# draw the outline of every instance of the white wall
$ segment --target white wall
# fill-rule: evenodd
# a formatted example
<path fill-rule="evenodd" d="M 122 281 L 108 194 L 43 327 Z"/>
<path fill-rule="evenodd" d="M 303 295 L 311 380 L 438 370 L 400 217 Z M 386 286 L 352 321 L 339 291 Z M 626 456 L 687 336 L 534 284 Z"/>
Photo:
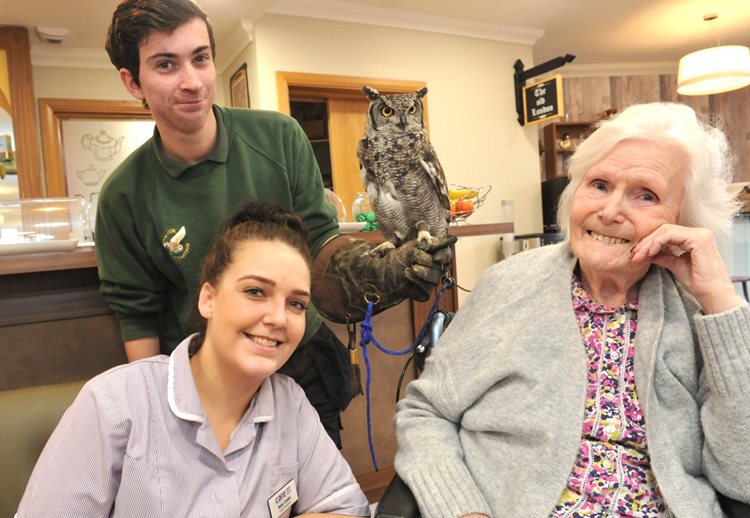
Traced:
<path fill-rule="evenodd" d="M 449 182 L 472 186 L 491 184 L 492 189 L 484 206 L 469 219 L 475 223 L 497 222 L 501 199 L 515 199 L 516 233 L 540 232 L 542 227 L 539 160 L 536 127 L 521 128 L 517 123 L 513 87 L 513 63 L 520 58 L 529 66 L 532 62 L 531 48 L 525 45 L 415 31 L 277 15 L 266 15 L 255 24 L 254 46 L 255 68 L 251 70 L 251 87 L 257 99 L 252 101 L 255 108 L 278 109 L 275 72 L 284 71 L 425 81 L 429 89 L 428 100 L 430 137 L 437 151 Z M 494 236 L 463 238 L 457 246 L 459 284 L 471 290 L 480 273 L 498 259 L 499 239 Z"/>
<path fill-rule="evenodd" d="M 36 98 L 92 99 L 101 100 L 124 100 L 135 101 L 122 84 L 117 71 L 112 66 L 103 68 L 42 66 L 32 66 L 34 94 Z M 216 103 L 223 104 L 225 97 L 224 90 L 217 87 Z M 220 77 L 219 83 L 223 83 Z"/>
<path fill-rule="evenodd" d="M 513 63 L 520 57 L 527 67 L 533 64 L 531 46 L 425 32 L 266 14 L 255 25 L 254 38 L 224 71 L 217 93 L 217 103 L 222 104 L 229 100 L 228 78 L 244 61 L 248 66 L 252 108 L 278 109 L 275 72 L 286 71 L 422 81 L 427 82 L 430 135 L 450 182 L 470 186 L 491 185 L 492 189 L 484 206 L 469 219 L 474 223 L 498 222 L 501 199 L 515 199 L 516 234 L 538 232 L 542 229 L 539 161 L 537 147 L 537 128 L 521 128 L 516 121 L 513 86 Z M 35 97 L 103 99 L 132 99 L 122 85 L 114 68 L 77 68 L 33 66 Z M 470 290 L 482 271 L 499 259 L 499 238 L 493 236 L 462 238 L 457 247 L 459 282 Z M 460 291 L 459 301 L 466 296 Z"/>
<path fill-rule="evenodd" d="M 103 100 L 134 100 L 125 89 L 121 83 L 117 72 L 114 67 L 102 68 L 88 68 L 44 66 L 32 66 L 34 94 L 36 98 L 92 99 Z"/>

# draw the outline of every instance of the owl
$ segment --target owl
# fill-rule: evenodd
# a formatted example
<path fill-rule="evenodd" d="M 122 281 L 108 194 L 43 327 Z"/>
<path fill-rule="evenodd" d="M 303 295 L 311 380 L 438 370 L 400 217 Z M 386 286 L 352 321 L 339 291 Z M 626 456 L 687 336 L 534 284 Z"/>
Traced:
<path fill-rule="evenodd" d="M 429 246 L 433 237 L 443 238 L 447 237 L 450 218 L 450 202 L 444 172 L 433 147 L 425 135 L 422 98 L 427 92 L 426 86 L 414 93 L 383 95 L 373 88 L 365 86 L 362 90 L 370 100 L 364 135 L 357 147 L 361 177 L 379 225 L 387 240 L 370 251 L 372 255 L 383 255 L 406 241 L 416 239 L 419 246 L 425 249 Z"/>

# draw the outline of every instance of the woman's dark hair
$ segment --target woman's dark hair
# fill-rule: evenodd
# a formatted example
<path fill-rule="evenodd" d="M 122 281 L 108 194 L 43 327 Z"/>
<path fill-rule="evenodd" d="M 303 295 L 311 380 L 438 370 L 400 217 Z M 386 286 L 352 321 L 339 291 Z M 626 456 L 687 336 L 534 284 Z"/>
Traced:
<path fill-rule="evenodd" d="M 311 264 L 310 250 L 307 241 L 307 230 L 301 219 L 295 214 L 280 208 L 276 205 L 268 202 L 250 201 L 237 209 L 222 225 L 219 235 L 202 261 L 200 284 L 208 283 L 216 287 L 224 273 L 231 264 L 235 252 L 239 246 L 248 241 L 279 241 L 297 250 L 310 268 Z M 206 321 L 201 318 L 198 324 L 199 334 L 192 339 L 189 348 L 189 355 L 195 354 L 205 340 Z"/>
<path fill-rule="evenodd" d="M 272 203 L 252 201 L 241 206 L 225 221 L 221 228 L 219 236 L 214 243 L 202 262 L 200 282 L 216 285 L 231 262 L 233 254 L 239 245 L 249 240 L 274 241 L 279 241 L 286 244 L 300 252 L 310 267 L 310 252 L 307 243 L 307 231 L 303 222 L 296 214 L 282 209 Z"/>
<path fill-rule="evenodd" d="M 212 56 L 215 57 L 215 42 L 212 28 L 207 16 L 196 3 L 190 0 L 123 0 L 114 11 L 105 44 L 105 48 L 114 66 L 118 69 L 125 68 L 130 72 L 136 84 L 140 86 L 139 75 L 140 64 L 139 53 L 139 44 L 153 32 L 164 32 L 171 33 L 181 26 L 193 19 L 200 18 L 206 23 L 209 37 Z"/>

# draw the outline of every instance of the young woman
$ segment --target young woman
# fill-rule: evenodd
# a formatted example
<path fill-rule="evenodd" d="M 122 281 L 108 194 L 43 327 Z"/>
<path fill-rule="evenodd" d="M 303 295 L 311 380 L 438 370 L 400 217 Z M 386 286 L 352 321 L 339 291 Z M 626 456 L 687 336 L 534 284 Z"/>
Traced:
<path fill-rule="evenodd" d="M 123 516 L 166 516 L 279 517 L 326 514 L 369 516 L 367 500 L 300 387 L 288 377 L 275 373 L 291 355 L 304 334 L 306 309 L 310 300 L 310 262 L 304 225 L 298 217 L 273 205 L 254 203 L 244 206 L 225 223 L 220 236 L 203 261 L 198 307 L 204 330 L 184 340 L 169 357 L 163 355 L 116 367 L 87 383 L 50 438 L 32 474 L 19 509 L 18 517 Z"/>

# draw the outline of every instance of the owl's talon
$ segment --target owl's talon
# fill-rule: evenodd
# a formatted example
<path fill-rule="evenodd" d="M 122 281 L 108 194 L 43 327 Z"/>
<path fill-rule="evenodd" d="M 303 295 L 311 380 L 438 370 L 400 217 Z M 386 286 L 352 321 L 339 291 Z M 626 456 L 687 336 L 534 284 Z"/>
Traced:
<path fill-rule="evenodd" d="M 417 237 L 416 241 L 419 248 L 425 250 L 431 246 L 432 242 L 432 238 L 431 234 L 427 231 L 419 231 Z"/>
<path fill-rule="evenodd" d="M 395 244 L 389 241 L 385 241 L 374 248 L 368 253 L 372 256 L 378 256 L 382 257 L 395 248 Z"/>

